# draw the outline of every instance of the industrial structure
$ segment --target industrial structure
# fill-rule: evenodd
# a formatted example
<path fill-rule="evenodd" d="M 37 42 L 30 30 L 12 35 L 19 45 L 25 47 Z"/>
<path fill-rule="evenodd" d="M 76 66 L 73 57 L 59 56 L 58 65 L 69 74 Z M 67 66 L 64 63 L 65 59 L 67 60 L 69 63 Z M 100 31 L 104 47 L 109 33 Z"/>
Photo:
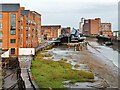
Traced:
<path fill-rule="evenodd" d="M 61 29 L 61 34 L 65 35 L 69 35 L 71 32 L 71 27 L 65 27 Z"/>
<path fill-rule="evenodd" d="M 112 23 L 103 23 L 101 22 L 101 18 L 89 19 L 81 18 L 81 23 L 80 21 L 79 29 L 80 33 L 81 33 L 87 36 L 92 36 L 90 35 L 94 36 L 95 34 L 95 36 L 100 34 L 104 36 L 111 36 L 112 35 L 111 24 Z"/>

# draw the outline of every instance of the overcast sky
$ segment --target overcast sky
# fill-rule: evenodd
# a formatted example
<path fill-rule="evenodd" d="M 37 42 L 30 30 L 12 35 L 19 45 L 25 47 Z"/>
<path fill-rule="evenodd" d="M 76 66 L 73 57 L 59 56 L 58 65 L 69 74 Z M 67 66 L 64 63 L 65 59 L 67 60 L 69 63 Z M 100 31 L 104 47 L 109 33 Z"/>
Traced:
<path fill-rule="evenodd" d="M 0 3 L 20 3 L 20 7 L 26 7 L 24 8 L 36 11 L 42 15 L 42 24 L 61 24 L 63 27 L 68 26 L 76 28 L 79 28 L 79 23 L 82 17 L 87 18 L 94 18 L 98 17 L 102 19 L 102 22 L 108 22 L 112 23 L 112 29 L 114 30 L 118 30 L 118 1 L 120 0 L 0 0 Z"/>

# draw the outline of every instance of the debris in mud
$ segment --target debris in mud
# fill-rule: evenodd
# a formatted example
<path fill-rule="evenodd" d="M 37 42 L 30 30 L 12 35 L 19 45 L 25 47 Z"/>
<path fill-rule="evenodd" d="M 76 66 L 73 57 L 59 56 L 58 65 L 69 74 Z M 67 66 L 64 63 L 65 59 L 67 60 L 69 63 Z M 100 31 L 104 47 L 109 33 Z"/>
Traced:
<path fill-rule="evenodd" d="M 92 86 L 91 87 L 102 89 L 110 87 L 110 86 L 105 80 L 99 84 Z"/>

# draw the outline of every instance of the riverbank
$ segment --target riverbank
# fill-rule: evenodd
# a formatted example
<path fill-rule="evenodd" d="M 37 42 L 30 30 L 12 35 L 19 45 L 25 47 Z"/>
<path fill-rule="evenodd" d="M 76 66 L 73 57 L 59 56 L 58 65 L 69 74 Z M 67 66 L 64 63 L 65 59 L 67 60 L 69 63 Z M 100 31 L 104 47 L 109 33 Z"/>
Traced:
<path fill-rule="evenodd" d="M 41 88 L 50 88 L 48 87 L 55 88 L 65 88 L 64 85 L 63 81 L 64 83 L 64 81 L 68 81 L 68 82 L 73 84 L 77 82 L 94 82 L 94 74 L 92 72 L 80 70 L 74 70 L 72 69 L 72 65 L 70 63 L 66 63 L 67 60 L 61 58 L 61 60 L 57 61 L 56 61 L 49 59 L 44 59 L 44 57 L 48 57 L 52 55 L 50 54 L 42 54 L 40 53 L 36 55 L 32 64 L 32 68 L 31 70 L 34 78 L 36 82 L 40 89 Z"/>
<path fill-rule="evenodd" d="M 118 70 L 117 66 L 114 65 L 113 62 L 112 62 L 103 56 L 101 55 L 96 55 L 96 53 L 94 52 L 84 52 L 86 51 L 82 52 L 83 54 L 84 55 L 88 57 L 83 57 L 81 61 L 80 59 L 80 63 L 84 63 L 88 65 L 91 70 L 99 77 L 102 78 L 107 81 L 111 88 L 118 87 Z"/>
<path fill-rule="evenodd" d="M 73 87 L 82 88 L 91 88 L 95 87 L 97 88 L 101 88 L 101 86 L 104 87 L 114 88 L 118 87 L 118 71 L 117 71 L 118 69 L 113 63 L 102 55 L 101 56 L 100 52 L 96 51 L 96 49 L 95 49 L 90 46 L 88 46 L 88 50 L 80 51 L 74 51 L 74 49 L 73 48 L 69 49 L 67 47 L 59 46 L 60 47 L 56 47 L 50 50 L 47 50 L 49 51 L 44 53 L 50 54 L 54 55 L 52 57 L 48 57 L 44 59 L 51 59 L 55 61 L 59 61 L 61 58 L 66 60 L 72 64 L 74 66 L 76 64 L 80 65 L 80 70 L 82 66 L 83 65 L 81 64 L 86 65 L 89 67 L 84 70 L 88 70 L 94 72 L 96 78 L 97 76 L 98 80 L 94 80 L 97 82 L 93 83 L 87 83 L 87 85 L 84 84 L 86 83 L 78 84 L 76 85 L 78 86 L 70 85 L 66 86 L 69 88 L 71 87 L 75 88 Z M 106 84 L 106 86 L 104 82 L 108 83 Z M 73 67 L 72 69 L 74 69 Z M 81 86 L 82 85 L 84 86 Z"/>

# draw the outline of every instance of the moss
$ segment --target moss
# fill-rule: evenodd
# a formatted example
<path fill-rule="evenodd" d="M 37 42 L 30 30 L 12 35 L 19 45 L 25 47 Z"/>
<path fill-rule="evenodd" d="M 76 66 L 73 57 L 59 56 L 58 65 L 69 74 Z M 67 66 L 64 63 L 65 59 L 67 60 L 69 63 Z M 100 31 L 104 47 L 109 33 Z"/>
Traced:
<path fill-rule="evenodd" d="M 50 57 L 54 55 L 51 54 L 44 54 L 44 57 Z"/>
<path fill-rule="evenodd" d="M 67 62 L 67 59 L 61 58 L 59 62 L 63 62 L 63 63 Z"/>
<path fill-rule="evenodd" d="M 77 64 L 73 67 L 77 68 L 80 67 L 80 66 L 81 65 Z"/>

